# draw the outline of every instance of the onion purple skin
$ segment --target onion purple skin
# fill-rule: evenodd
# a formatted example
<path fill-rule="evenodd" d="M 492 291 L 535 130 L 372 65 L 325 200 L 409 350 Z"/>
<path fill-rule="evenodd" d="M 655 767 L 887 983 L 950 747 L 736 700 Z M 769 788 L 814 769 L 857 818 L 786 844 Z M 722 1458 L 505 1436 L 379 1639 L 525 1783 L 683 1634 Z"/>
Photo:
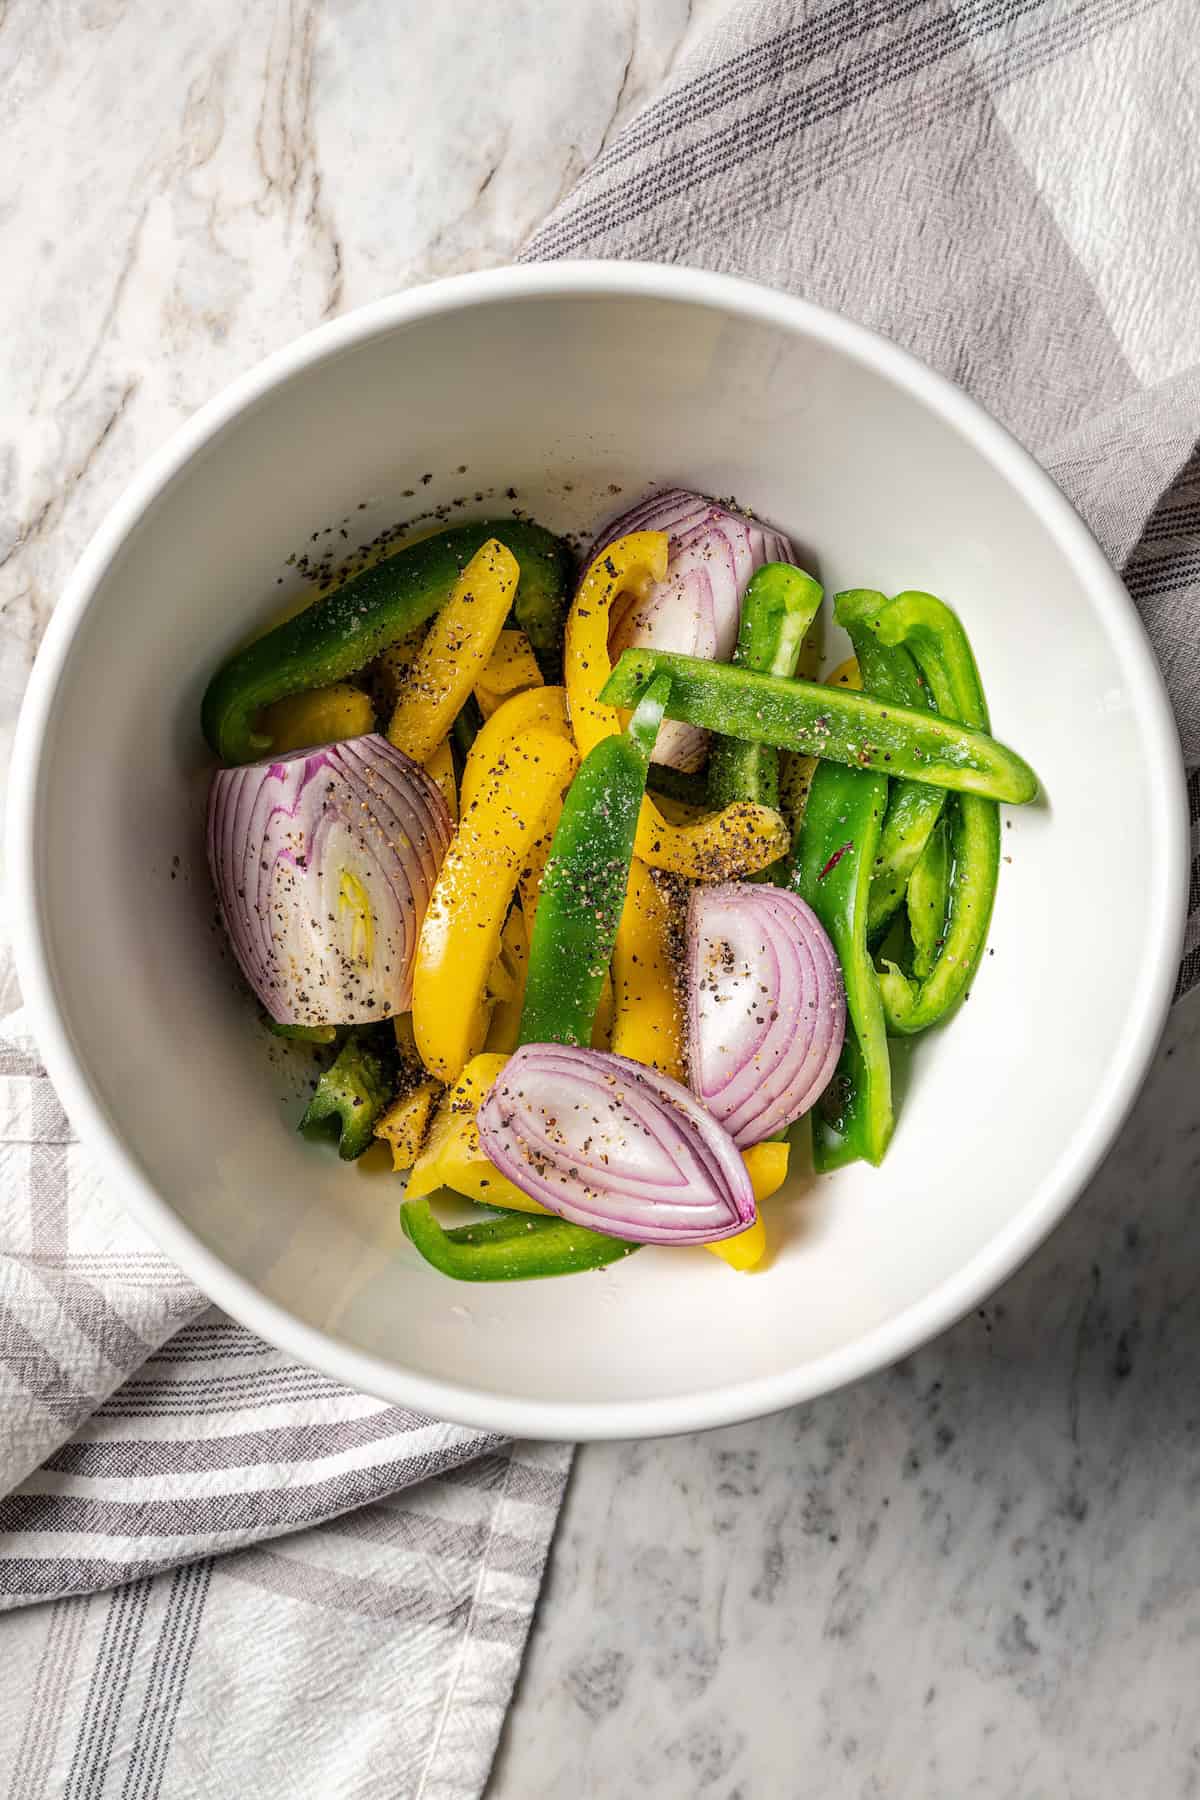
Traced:
<path fill-rule="evenodd" d="M 476 1114 L 481 1144 L 490 1161 L 518 1188 L 564 1220 L 634 1243 L 681 1246 L 715 1242 L 745 1230 L 757 1217 L 750 1177 L 731 1139 L 684 1086 L 625 1057 L 573 1046 L 531 1043 L 514 1052 Z"/>
<path fill-rule="evenodd" d="M 411 1006 L 412 974 L 420 928 L 453 828 L 444 797 L 423 768 L 377 733 L 217 771 L 211 783 L 208 812 L 208 859 L 223 921 L 242 973 L 272 1019 L 281 1025 L 361 1025 L 398 1014 Z"/>
<path fill-rule="evenodd" d="M 688 905 L 685 975 L 690 1088 L 742 1150 L 773 1136 L 811 1108 L 832 1079 L 843 1046 L 846 1017 L 844 980 L 834 948 L 814 912 L 798 895 L 770 885 L 731 882 L 693 890 Z"/>
<path fill-rule="evenodd" d="M 636 531 L 664 531 L 668 537 L 669 566 L 665 581 L 653 584 L 647 595 L 615 611 L 610 627 L 609 650 L 614 663 L 626 648 L 649 647 L 728 662 L 737 640 L 742 600 L 752 575 L 766 562 L 797 563 L 793 546 L 784 535 L 693 491 L 675 488 L 650 496 L 603 527 L 591 549 L 589 562 L 619 538 Z M 666 721 L 660 729 L 652 761 L 689 773 L 700 769 L 707 753 L 708 733 L 677 721 Z"/>

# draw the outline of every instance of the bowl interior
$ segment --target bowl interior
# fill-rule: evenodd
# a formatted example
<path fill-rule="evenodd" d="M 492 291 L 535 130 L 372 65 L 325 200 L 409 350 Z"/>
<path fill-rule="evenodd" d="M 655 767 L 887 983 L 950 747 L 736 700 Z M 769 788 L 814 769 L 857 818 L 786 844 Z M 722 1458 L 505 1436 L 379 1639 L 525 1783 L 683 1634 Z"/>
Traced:
<path fill-rule="evenodd" d="M 1161 721 L 1121 603 L 1053 521 L 1041 521 L 1017 473 L 957 415 L 820 323 L 647 294 L 540 292 L 377 324 L 267 390 L 213 434 L 146 507 L 105 567 L 54 678 L 33 810 L 38 903 L 53 999 L 77 1066 L 144 1185 L 162 1197 L 172 1249 L 187 1254 L 179 1224 L 239 1279 L 217 1295 L 246 1316 L 260 1294 L 324 1338 L 293 1334 L 292 1343 L 366 1385 L 476 1422 L 583 1433 L 710 1422 L 856 1373 L 856 1349 L 954 1291 L 970 1302 L 969 1276 L 1032 1238 L 1072 1169 L 1082 1169 L 1128 1069 L 1130 1035 L 1161 972 L 1169 871 Z M 960 1016 L 898 1058 L 899 1126 L 885 1166 L 814 1180 L 802 1170 L 768 1210 L 774 1257 L 765 1273 L 739 1278 L 707 1253 L 646 1251 L 614 1270 L 569 1280 L 465 1290 L 427 1269 L 400 1235 L 395 1178 L 344 1166 L 295 1135 L 306 1060 L 265 1037 L 224 953 L 204 862 L 203 817 L 209 762 L 198 728 L 199 696 L 216 661 L 305 585 L 292 558 L 353 548 L 395 521 L 444 505 L 455 519 L 520 506 L 552 526 L 582 531 L 650 486 L 673 482 L 736 498 L 791 533 L 828 587 L 931 588 L 960 609 L 976 647 L 997 734 L 1020 748 L 1043 777 L 1045 800 L 1004 817 L 1004 866 L 989 953 Z M 256 1312 L 249 1322 L 279 1333 L 280 1315 Z M 377 1361 L 338 1362 L 345 1347 Z"/>

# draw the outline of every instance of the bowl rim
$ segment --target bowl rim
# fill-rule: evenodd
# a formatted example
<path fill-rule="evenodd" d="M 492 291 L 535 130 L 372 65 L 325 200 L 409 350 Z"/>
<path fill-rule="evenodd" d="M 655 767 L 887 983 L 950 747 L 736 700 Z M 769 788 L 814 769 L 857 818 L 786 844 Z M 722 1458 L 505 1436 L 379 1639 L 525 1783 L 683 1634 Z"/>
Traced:
<path fill-rule="evenodd" d="M 1164 680 L 1135 607 L 1086 524 L 1030 453 L 973 398 L 891 341 L 822 307 L 739 276 L 653 263 L 583 261 L 520 265 L 454 276 L 372 302 L 305 334 L 244 373 L 194 414 L 140 468 L 96 530 L 51 617 L 21 707 L 10 766 L 7 847 L 15 959 L 21 990 L 49 1076 L 85 1146 L 134 1218 L 212 1301 L 277 1348 L 352 1388 L 476 1428 L 527 1438 L 626 1439 L 712 1428 L 760 1416 L 825 1394 L 885 1367 L 941 1333 L 988 1296 L 1040 1245 L 1088 1183 L 1125 1121 L 1149 1067 L 1171 1002 L 1186 923 L 1189 825 L 1183 762 Z M 656 1399 L 625 1401 L 537 1401 L 417 1374 L 306 1323 L 231 1268 L 178 1217 L 126 1147 L 76 1050 L 58 996 L 38 889 L 37 824 L 41 808 L 44 748 L 53 729 L 55 696 L 77 628 L 114 559 L 142 516 L 191 459 L 234 418 L 299 372 L 377 336 L 427 317 L 499 302 L 610 297 L 684 302 L 754 320 L 835 348 L 908 392 L 963 435 L 1017 490 L 1079 575 L 1123 662 L 1152 773 L 1152 837 L 1163 865 L 1142 947 L 1142 977 L 1118 1053 L 1079 1128 L 1005 1227 L 956 1272 L 890 1321 L 796 1369 Z"/>

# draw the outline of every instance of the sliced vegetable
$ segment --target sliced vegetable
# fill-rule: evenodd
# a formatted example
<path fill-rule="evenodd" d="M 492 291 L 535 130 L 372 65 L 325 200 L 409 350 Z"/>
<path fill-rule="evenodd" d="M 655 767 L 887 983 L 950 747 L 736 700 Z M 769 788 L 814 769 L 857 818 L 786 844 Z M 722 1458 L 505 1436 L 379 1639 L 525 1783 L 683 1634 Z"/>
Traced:
<path fill-rule="evenodd" d="M 391 1031 L 386 1029 L 375 1032 L 352 1032 L 332 1065 L 322 1073 L 298 1128 L 305 1136 L 317 1139 L 325 1138 L 336 1141 L 340 1158 L 354 1161 L 370 1146 L 376 1122 L 384 1112 L 396 1087 L 397 1065 Z"/>
<path fill-rule="evenodd" d="M 473 693 L 467 697 L 454 721 L 450 734 L 451 744 L 455 754 L 465 765 L 483 724 L 483 714 L 476 698 Z"/>
<path fill-rule="evenodd" d="M 341 681 L 421 625 L 444 604 L 461 570 L 486 541 L 498 537 L 521 565 L 513 612 L 539 655 L 552 666 L 557 657 L 573 562 L 566 544 L 542 528 L 528 521 L 494 520 L 455 527 L 408 546 L 356 576 L 228 659 L 211 679 L 202 704 L 202 728 L 213 751 L 227 764 L 245 763 L 273 748 L 270 736 L 255 725 L 259 710 L 291 694 Z"/>
<path fill-rule="evenodd" d="M 371 734 L 375 727 L 374 709 L 367 693 L 347 683 L 338 684 L 290 696 L 265 709 L 261 727 L 271 740 L 276 757 L 298 750 Z"/>
<path fill-rule="evenodd" d="M 635 650 L 626 652 L 603 689 L 602 700 L 620 708 L 634 704 L 649 681 L 662 672 L 672 681 L 667 714 L 731 735 L 795 749 L 856 768 L 873 769 L 954 790 L 1019 803 L 1034 798 L 1038 779 L 1021 757 L 999 742 L 946 716 L 886 706 L 864 694 L 796 680 L 790 681 L 670 653 Z"/>
<path fill-rule="evenodd" d="M 489 538 L 463 569 L 426 637 L 394 709 L 387 731 L 388 740 L 423 765 L 450 732 L 454 720 L 490 661 L 507 616 L 520 573 L 516 559 L 499 541 Z"/>
<path fill-rule="evenodd" d="M 401 1210 L 401 1223 L 407 1236 L 427 1262 L 451 1278 L 469 1281 L 503 1281 L 565 1275 L 605 1266 L 633 1253 L 639 1246 L 589 1231 L 556 1218 L 497 1217 L 447 1231 L 439 1224 L 427 1199 L 406 1200 Z"/>
<path fill-rule="evenodd" d="M 731 1236 L 753 1222 L 756 1210 L 749 1175 L 731 1139 L 684 1086 L 619 1056 L 578 1047 L 535 1044 L 519 1048 L 499 1076 L 477 1116 L 481 1143 L 490 1160 L 518 1187 L 564 1219 L 632 1241 L 665 1244 L 703 1243 Z"/>
<path fill-rule="evenodd" d="M 364 1023 L 408 1009 L 418 934 L 452 833 L 444 799 L 426 773 L 378 734 L 215 773 L 208 809 L 208 856 L 219 905 L 239 965 L 268 1012 L 280 1023 L 310 1025 Z"/>
<path fill-rule="evenodd" d="M 480 1143 L 476 1117 L 479 1107 L 507 1061 L 506 1054 L 483 1052 L 469 1060 L 455 1084 L 445 1091 L 408 1181 L 407 1192 L 410 1198 L 424 1197 L 444 1186 L 482 1203 L 540 1213 L 546 1210 L 508 1183 L 487 1160 Z"/>
<path fill-rule="evenodd" d="M 815 912 L 833 944 L 842 971 L 846 1000 L 847 1026 L 841 1059 L 813 1117 L 813 1156 L 817 1170 L 831 1169 L 860 1157 L 878 1165 L 887 1147 L 893 1128 L 891 1074 L 883 1006 L 866 936 L 870 885 L 887 797 L 887 779 L 879 772 L 851 769 L 833 762 L 821 762 L 813 779 L 797 843 L 791 886 Z"/>
<path fill-rule="evenodd" d="M 475 695 L 484 718 L 489 717 L 511 695 L 544 685 L 541 671 L 525 633 L 517 628 L 509 628 L 501 631 L 492 655 L 476 682 Z"/>
<path fill-rule="evenodd" d="M 470 1057 L 483 1048 L 489 1024 L 488 982 L 500 951 L 501 933 L 524 862 L 550 808 L 558 805 L 577 765 L 574 748 L 548 729 L 531 729 L 519 739 L 503 739 L 487 772 L 474 776 L 469 765 L 462 788 L 472 793 L 443 864 L 422 925 L 413 972 L 412 1003 L 414 1032 L 422 1063 L 444 1081 L 454 1081 Z"/>
<path fill-rule="evenodd" d="M 441 1084 L 431 1079 L 419 1081 L 393 1101 L 374 1122 L 373 1136 L 388 1143 L 392 1155 L 394 1172 L 411 1170 L 418 1157 L 435 1107 L 442 1092 Z"/>
<path fill-rule="evenodd" d="M 761 1209 L 762 1202 L 773 1195 L 783 1184 L 787 1177 L 790 1147 L 786 1141 L 772 1141 L 754 1145 L 742 1151 L 743 1161 L 750 1177 L 756 1204 Z M 760 1210 L 754 1224 L 732 1237 L 705 1245 L 706 1250 L 722 1259 L 735 1269 L 744 1272 L 756 1267 L 766 1253 L 767 1243 L 765 1228 Z"/>
<path fill-rule="evenodd" d="M 583 755 L 604 738 L 620 732 L 623 722 L 615 707 L 599 702 L 600 690 L 611 674 L 607 634 L 613 606 L 624 596 L 644 594 L 666 571 L 667 539 L 664 533 L 635 533 L 610 545 L 592 562 L 577 593 L 567 623 L 564 665 L 572 731 Z M 789 841 L 783 820 L 774 810 L 743 802 L 689 825 L 676 825 L 667 820 L 651 798 L 646 795 L 639 816 L 635 854 L 651 867 L 702 879 L 722 879 L 767 866 L 786 850 Z M 654 653 L 626 652 L 626 656 Z"/>
<path fill-rule="evenodd" d="M 520 741 L 530 729 L 548 729 L 568 742 L 572 742 L 567 713 L 565 689 L 546 686 L 516 694 L 504 702 L 481 726 L 473 740 L 463 773 L 460 791 L 460 805 L 464 813 L 470 808 L 508 745 Z"/>
<path fill-rule="evenodd" d="M 912 973 L 917 980 L 925 980 L 932 971 L 944 932 L 950 879 L 950 853 L 947 821 L 942 817 L 934 827 L 910 876 L 906 897 L 909 926 L 913 947 Z"/>
<path fill-rule="evenodd" d="M 897 779 L 891 786 L 873 879 L 868 916 L 868 934 L 872 943 L 877 942 L 892 915 L 903 902 L 910 877 L 946 802 L 945 791 L 921 782 Z M 878 701 L 920 711 L 933 710 L 928 686 L 905 648 L 884 646 L 870 629 L 870 621 L 886 603 L 885 595 L 873 590 L 848 590 L 835 597 L 835 616 L 848 633 L 854 646 L 863 689 Z"/>
<path fill-rule="evenodd" d="M 889 1029 L 900 1034 L 918 1033 L 947 1016 L 965 994 L 982 956 L 994 902 L 1000 864 L 1000 823 L 997 805 L 970 792 L 961 795 L 950 816 L 952 863 L 944 931 L 929 973 L 914 986 L 895 964 L 888 963 L 879 980 Z M 931 690 L 940 715 L 986 731 L 989 711 L 969 641 L 958 617 L 938 598 L 916 590 L 899 594 L 869 622 L 877 638 L 888 647 L 905 643 L 914 655 Z"/>
<path fill-rule="evenodd" d="M 733 665 L 782 678 L 793 678 L 804 643 L 823 597 L 823 587 L 801 570 L 784 563 L 767 563 L 755 573 L 746 591 L 738 635 L 732 658 Z M 718 735 L 711 746 L 708 773 L 708 800 L 716 809 L 742 799 L 780 809 L 779 752 L 775 747 L 745 739 Z"/>
<path fill-rule="evenodd" d="M 689 1077 L 693 1091 L 741 1149 L 765 1140 L 809 1109 L 827 1087 L 841 1052 L 845 1029 L 846 1002 L 841 972 L 831 942 L 812 907 L 796 894 L 767 884 L 732 883 L 693 890 L 688 908 L 686 973 Z"/>
<path fill-rule="evenodd" d="M 519 904 L 512 904 L 502 929 L 499 954 L 488 982 L 489 997 L 494 1001 L 485 1046 L 486 1051 L 508 1055 L 517 1047 L 521 1015 L 523 1011 L 529 952 L 528 937 L 524 915 Z"/>
<path fill-rule="evenodd" d="M 424 766 L 426 771 L 441 793 L 452 822 L 457 822 L 459 815 L 459 802 L 450 738 L 446 737 L 427 759 Z"/>
<path fill-rule="evenodd" d="M 675 489 L 650 497 L 605 527 L 592 550 L 593 561 L 609 546 L 633 532 L 664 532 L 669 542 L 666 574 L 639 593 L 628 593 L 611 613 L 608 650 L 614 662 L 626 648 L 651 646 L 720 661 L 728 660 L 737 638 L 742 601 L 755 570 L 768 561 L 780 566 L 795 561 L 788 539 L 740 513 L 690 491 Z M 653 761 L 685 771 L 698 769 L 704 761 L 708 736 L 692 727 L 668 722 L 660 730 Z"/>
<path fill-rule="evenodd" d="M 671 951 L 671 914 L 668 900 L 648 868 L 635 858 L 632 863 L 612 959 L 614 1009 L 611 1050 L 681 1082 L 685 1079 L 684 1028 Z"/>
<path fill-rule="evenodd" d="M 622 913 L 649 759 L 665 704 L 668 683 L 651 683 L 623 733 L 603 738 L 588 752 L 566 796 L 541 886 L 531 938 L 520 1043 L 590 1044 L 598 1004 Z"/>

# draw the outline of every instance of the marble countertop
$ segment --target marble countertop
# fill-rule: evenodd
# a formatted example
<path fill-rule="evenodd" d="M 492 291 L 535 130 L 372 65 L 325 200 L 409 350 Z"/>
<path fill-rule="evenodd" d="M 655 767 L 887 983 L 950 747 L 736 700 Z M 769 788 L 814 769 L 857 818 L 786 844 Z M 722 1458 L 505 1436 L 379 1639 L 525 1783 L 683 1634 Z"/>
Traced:
<path fill-rule="evenodd" d="M 494 1800 L 600 1795 L 1026 1800 L 1200 1794 L 1200 1731 L 1195 1724 L 1200 1464 L 1200 1209 L 1200 995 L 1175 1013 L 1152 1078 L 1103 1173 L 1057 1235 L 990 1304 L 898 1369 L 807 1408 L 708 1436 L 582 1451 L 490 1793 Z M 199 403 L 270 350 L 334 313 L 431 276 L 508 260 L 617 126 L 731 0 L 479 0 L 469 8 L 371 0 L 151 6 L 148 0 L 12 0 L 0 9 L 0 81 L 6 129 L 0 189 L 8 278 L 0 287 L 0 758 L 39 635 L 69 566 L 133 470 Z"/>

